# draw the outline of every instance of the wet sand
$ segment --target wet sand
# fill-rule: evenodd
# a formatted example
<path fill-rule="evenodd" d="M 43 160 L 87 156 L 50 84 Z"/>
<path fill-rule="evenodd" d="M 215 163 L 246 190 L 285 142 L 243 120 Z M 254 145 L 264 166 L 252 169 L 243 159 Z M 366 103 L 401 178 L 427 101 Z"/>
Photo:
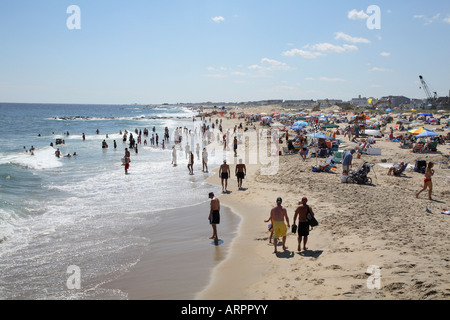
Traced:
<path fill-rule="evenodd" d="M 102 286 L 107 289 L 118 289 L 127 294 L 129 300 L 187 300 L 194 299 L 196 293 L 201 290 L 209 283 L 213 268 L 219 265 L 226 257 L 229 252 L 230 245 L 236 234 L 240 218 L 225 206 L 221 205 L 221 222 L 218 226 L 219 243 L 217 247 L 209 238 L 212 234 L 212 229 L 207 219 L 209 214 L 209 200 L 203 204 L 161 212 L 162 219 L 154 226 L 147 228 L 151 238 L 151 243 L 137 264 L 132 267 L 128 272 L 117 279 Z"/>

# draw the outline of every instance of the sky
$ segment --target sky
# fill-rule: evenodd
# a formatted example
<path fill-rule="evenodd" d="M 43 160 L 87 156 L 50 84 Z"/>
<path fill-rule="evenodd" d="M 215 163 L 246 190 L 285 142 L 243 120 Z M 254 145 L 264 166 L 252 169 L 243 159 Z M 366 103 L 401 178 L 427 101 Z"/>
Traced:
<path fill-rule="evenodd" d="M 450 88 L 450 0 L 343 1 L 323 0 L 312 1 L 290 0 L 118 0 L 111 1 L 93 0 L 0 0 L 0 102 L 39 103 L 122 104 L 143 104 L 259 101 L 270 99 L 296 100 L 307 99 L 338 99 L 346 101 L 359 96 L 379 98 L 390 95 L 402 95 L 412 98 L 427 98 L 418 77 L 422 75 L 432 91 L 448 97 Z"/>

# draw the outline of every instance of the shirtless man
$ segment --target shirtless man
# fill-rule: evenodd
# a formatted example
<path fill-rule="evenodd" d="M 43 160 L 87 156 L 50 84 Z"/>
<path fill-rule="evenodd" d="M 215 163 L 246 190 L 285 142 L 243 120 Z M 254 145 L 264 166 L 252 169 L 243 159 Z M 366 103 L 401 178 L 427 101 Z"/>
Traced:
<path fill-rule="evenodd" d="M 210 200 L 211 198 L 210 208 L 210 212 L 208 217 L 208 221 L 209 221 L 212 227 L 213 231 L 213 235 L 208 239 L 214 239 L 215 243 L 217 244 L 218 239 L 217 230 L 217 224 L 220 224 L 220 200 L 215 197 L 213 192 L 209 193 L 209 195 Z"/>
<path fill-rule="evenodd" d="M 281 235 L 283 244 L 283 250 L 287 250 L 288 248 L 285 243 L 286 241 L 287 229 L 290 225 L 289 220 L 286 209 L 282 207 L 282 198 L 279 197 L 277 200 L 277 206 L 271 209 L 271 218 L 273 222 L 274 238 L 274 253 L 278 253 L 277 252 L 278 239 Z M 285 223 L 286 218 L 287 227 Z"/>
<path fill-rule="evenodd" d="M 237 178 L 238 186 L 239 190 L 243 189 L 242 188 L 242 182 L 246 174 L 246 168 L 245 164 L 242 163 L 242 159 L 240 159 L 239 162 L 240 163 L 236 165 L 235 173 Z"/>
<path fill-rule="evenodd" d="M 298 232 L 298 251 L 301 251 L 301 247 L 302 237 L 303 239 L 303 250 L 307 250 L 306 244 L 307 244 L 309 233 L 309 225 L 307 221 L 308 208 L 312 216 L 314 216 L 314 214 L 312 210 L 307 204 L 308 199 L 305 196 L 301 201 L 301 205 L 299 202 L 299 205 L 295 211 L 294 220 L 293 224 L 295 225 L 297 217 L 297 215 L 299 219 Z"/>
<path fill-rule="evenodd" d="M 227 165 L 226 160 L 224 160 L 222 165 L 220 166 L 219 173 L 220 178 L 221 176 L 222 192 L 227 192 L 227 181 L 230 175 L 230 168 L 228 164 Z"/>

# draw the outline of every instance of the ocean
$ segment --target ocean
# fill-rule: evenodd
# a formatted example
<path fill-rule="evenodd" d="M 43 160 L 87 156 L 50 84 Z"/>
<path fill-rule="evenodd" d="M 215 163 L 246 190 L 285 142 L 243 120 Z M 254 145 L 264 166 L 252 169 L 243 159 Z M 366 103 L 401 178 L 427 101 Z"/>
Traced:
<path fill-rule="evenodd" d="M 185 141 L 203 146 L 199 133 L 202 122 L 200 118 L 193 120 L 198 111 L 178 106 L 106 105 L 13 104 L 2 103 L 0 110 L 0 299 L 127 299 L 124 291 L 101 288 L 104 284 L 123 275 L 139 262 L 141 256 L 152 244 L 155 234 L 148 234 L 148 226 L 158 226 L 167 210 L 209 203 L 208 192 L 219 192 L 221 188 L 205 183 L 216 163 L 214 155 L 210 155 L 210 173 L 201 173 L 201 160 L 196 160 L 194 174 L 189 176 L 184 151 Z M 121 140 L 126 129 L 137 139 L 135 132 L 147 128 L 150 137 L 143 136 L 137 152 L 132 149 L 129 174 L 125 174 L 122 159 L 128 143 Z M 184 135 L 180 149 L 177 153 L 178 166 L 171 165 L 174 130 L 180 127 L 191 130 L 191 135 Z M 150 142 L 153 126 L 159 137 L 159 147 L 152 146 Z M 163 150 L 161 144 L 166 126 L 171 134 Z M 61 150 L 61 157 L 54 156 L 57 148 Z M 206 240 L 211 231 L 205 225 Z M 109 148 L 102 148 L 103 139 L 108 144 Z M 65 143 L 56 145 L 57 138 Z M 79 278 L 83 279 L 81 289 L 79 283 Z"/>

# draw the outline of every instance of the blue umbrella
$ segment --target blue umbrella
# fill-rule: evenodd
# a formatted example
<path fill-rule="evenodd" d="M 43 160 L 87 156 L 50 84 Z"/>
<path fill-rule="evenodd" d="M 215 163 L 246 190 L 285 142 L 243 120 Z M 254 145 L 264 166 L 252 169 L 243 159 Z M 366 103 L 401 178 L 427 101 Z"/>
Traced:
<path fill-rule="evenodd" d="M 386 112 L 390 112 L 394 110 L 391 109 L 386 109 Z"/>
<path fill-rule="evenodd" d="M 422 113 L 418 115 L 425 116 L 433 117 L 433 115 L 429 113 Z"/>
<path fill-rule="evenodd" d="M 427 130 L 423 132 L 416 136 L 416 137 L 420 138 L 425 137 L 435 137 L 439 135 L 433 131 L 426 129 L 424 130 Z"/>
<path fill-rule="evenodd" d="M 330 140 L 333 138 L 331 137 L 326 135 L 320 132 L 319 133 L 315 133 L 309 134 L 306 136 L 311 137 L 319 138 L 323 139 Z"/>
<path fill-rule="evenodd" d="M 295 122 L 294 125 L 295 126 L 299 126 L 304 127 L 308 126 L 308 123 L 303 121 L 297 121 L 299 122 Z"/>
<path fill-rule="evenodd" d="M 299 130 L 304 129 L 304 127 L 296 125 L 296 126 L 291 127 L 292 130 Z"/>
<path fill-rule="evenodd" d="M 264 120 L 270 120 L 273 118 L 269 116 L 266 116 L 261 118 Z"/>

